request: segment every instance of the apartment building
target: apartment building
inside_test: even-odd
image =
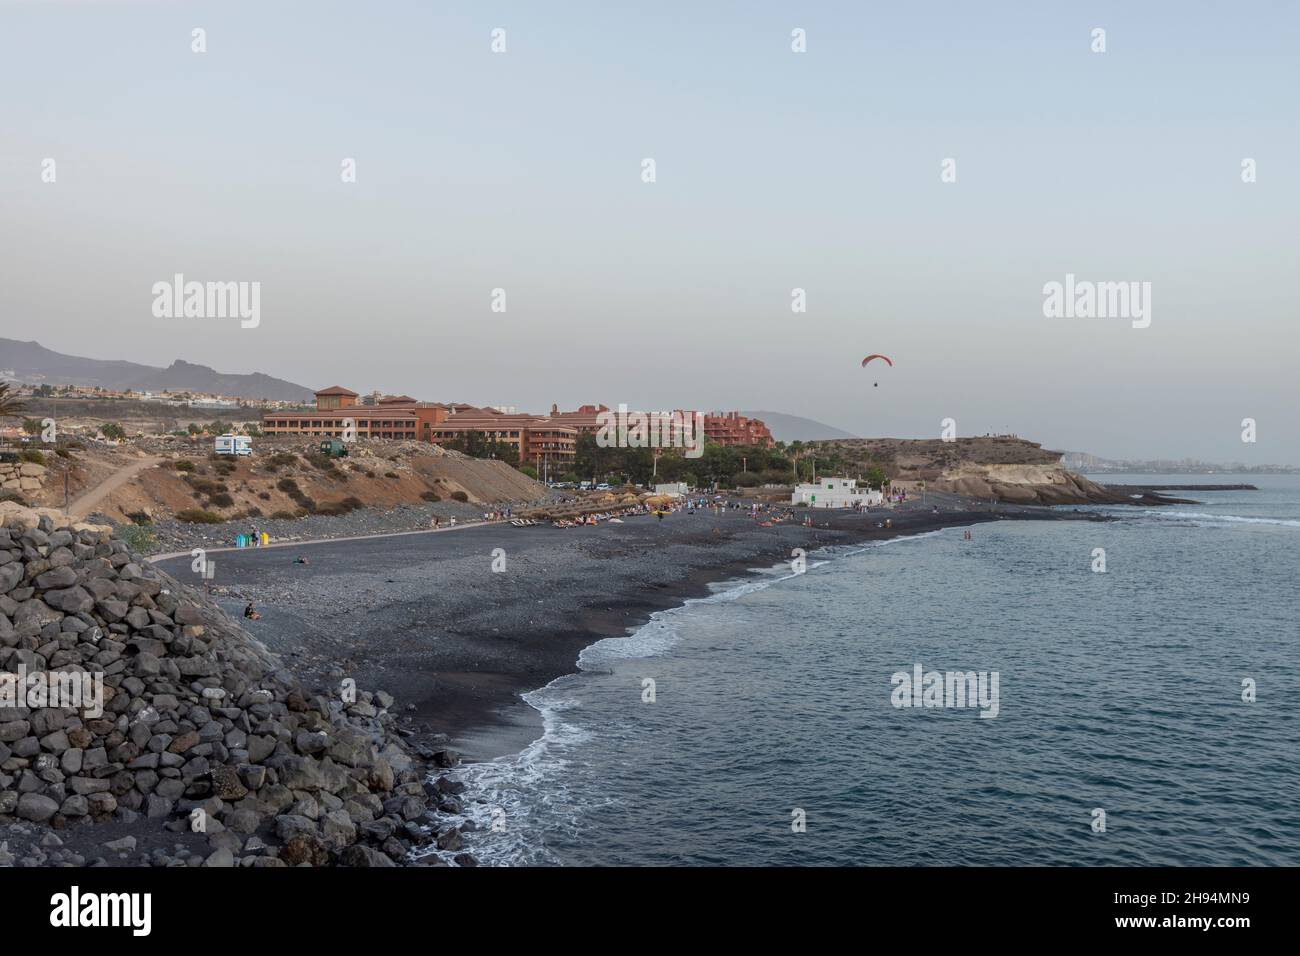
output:
[[[376,405],[358,405],[358,393],[337,385],[315,392],[316,411],[285,411],[263,415],[262,430],[267,435],[302,435],[343,438],[350,436],[363,439],[422,440],[430,441],[431,429],[450,414],[449,407],[440,403],[419,402],[407,396],[380,399]]]
[[[775,443],[770,430],[763,421],[743,416],[737,411],[729,412],[714,412],[706,414],[704,418],[704,427],[706,440],[724,446],[745,445],[771,448]]]
[[[420,440],[442,445],[465,438],[469,432],[480,432],[485,438],[514,446],[521,463],[533,464],[541,473],[570,465],[576,456],[577,429],[565,423],[526,414],[510,414],[466,404],[421,402],[407,395],[370,397],[371,404],[360,404],[358,393],[338,385],[317,391],[315,411],[287,411],[263,415],[262,430],[267,435],[298,435],[342,438],[350,436],[362,439]]]

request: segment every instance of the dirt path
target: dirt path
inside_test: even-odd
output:
[[[251,551],[325,544],[417,535],[437,534],[498,525],[510,526],[508,521],[497,522],[467,521],[453,525],[444,525],[437,528],[430,528],[356,535],[333,538],[297,539],[286,541],[273,541],[269,544],[244,548],[232,546],[216,547],[206,547],[206,553],[211,554],[234,551]],[[149,561],[153,563],[191,555],[191,550],[148,555]]]
[[[125,484],[142,471],[156,465],[164,459],[155,455],[134,462],[118,470],[98,485],[81,495],[69,505],[68,512],[73,519],[82,519],[107,497]]]

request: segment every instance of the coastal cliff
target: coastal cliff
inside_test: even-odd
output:
[[[1065,468],[1061,461],[1063,453],[1042,448],[1041,444],[1010,436],[987,436],[946,441],[939,439],[856,439],[813,443],[814,453],[853,462],[859,469],[881,468],[894,483],[924,483],[927,489],[1021,504],[1057,505],[1070,504],[1131,504],[1136,499],[1101,485]]]

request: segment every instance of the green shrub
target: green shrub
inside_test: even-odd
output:
[[[156,542],[153,532],[146,526],[138,524],[120,525],[116,527],[117,536],[126,543],[131,550],[137,552],[146,552],[152,549]]]
[[[299,517],[292,512],[284,510],[277,510],[270,515],[271,519],[282,520],[292,520]]]
[[[195,479],[190,482],[192,487],[196,490],[205,494],[212,495],[229,492],[229,488],[224,482],[216,481],[209,479]]]
[[[352,495],[339,501],[325,503],[316,507],[315,513],[328,516],[342,516],[364,506],[360,499]]]
[[[146,513],[141,511],[127,514],[127,518],[136,526],[149,526],[152,522],[152,518]]]
[[[277,482],[276,487],[282,492],[291,495],[296,495],[300,493],[299,487],[294,479],[290,478],[282,478]]]
[[[221,523],[225,520],[220,515],[201,509],[185,509],[176,513],[176,519],[181,522],[185,523],[206,524],[212,524]]]
[[[268,501],[272,498],[268,491],[258,492],[258,496],[261,500]]]
[[[66,448],[59,447],[55,450],[55,454],[59,457],[65,459],[71,459],[72,456],[70,451]]]
[[[420,497],[427,502],[439,502],[441,499],[439,495],[432,491],[424,491]]]
[[[466,492],[459,490],[451,492],[450,496],[452,500],[459,502],[468,502],[468,496]]]
[[[180,472],[194,472],[196,467],[193,461],[185,459],[179,459],[174,462],[174,468]]]
[[[232,496],[224,492],[219,492],[211,496],[210,503],[221,508],[228,508],[234,506],[234,501]]]
[[[33,449],[24,449],[19,454],[19,459],[24,462],[45,465],[46,461],[45,457],[39,450]]]
[[[399,479],[400,477],[397,473],[390,471],[385,473],[384,477],[390,479]]]

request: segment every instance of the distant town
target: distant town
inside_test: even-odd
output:
[[[1109,473],[1165,475],[1171,474],[1300,474],[1300,467],[1274,464],[1248,465],[1239,462],[1219,463],[1204,462],[1193,458],[1136,460],[1109,459],[1082,452],[1065,452],[1061,463],[1069,470],[1089,474],[1105,474]]]
[[[553,405],[547,414],[526,413],[507,405],[481,407],[465,403],[427,401],[374,391],[364,395],[337,384],[316,391],[314,404],[192,391],[140,391],[91,385],[13,384],[9,388],[15,399],[29,403],[50,402],[49,406],[30,404],[34,413],[41,407],[66,409],[68,413],[57,415],[60,432],[112,442],[169,433],[207,434],[226,433],[269,438],[296,436],[342,440],[421,441],[509,461],[543,476],[568,470],[577,458],[579,437],[596,433],[611,410],[606,404],[589,404],[566,412]],[[772,449],[777,445],[766,423],[736,411],[699,413],[678,408],[671,414],[701,423],[706,443],[731,448]],[[11,441],[39,433],[41,414],[32,414],[20,422],[0,426],[0,437]],[[202,421],[189,423],[184,429],[169,429],[162,422],[175,423],[181,410]],[[155,421],[147,413],[149,404],[161,409]]]

